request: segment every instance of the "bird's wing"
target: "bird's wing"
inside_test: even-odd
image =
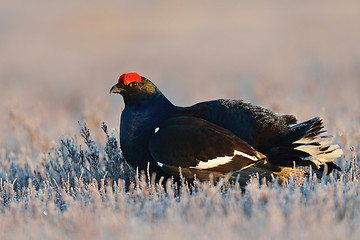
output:
[[[248,144],[229,131],[223,128],[202,119],[191,117],[176,117],[166,121],[154,130],[154,134],[151,138],[149,144],[149,150],[153,158],[164,171],[171,175],[178,176],[180,167],[183,174],[186,178],[192,178],[194,174],[208,176],[210,172],[216,175],[234,171],[246,168],[260,160],[266,158],[264,155],[254,149]]]

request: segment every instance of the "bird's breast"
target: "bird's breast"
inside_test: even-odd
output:
[[[156,127],[158,127],[163,120],[168,118],[170,111],[139,111],[136,109],[127,109],[125,108],[121,115],[120,132],[120,143],[122,151],[127,161],[131,166],[136,167],[142,165],[146,165],[151,158],[148,148],[150,137],[154,134]]]

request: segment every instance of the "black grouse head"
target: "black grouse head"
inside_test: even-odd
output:
[[[141,105],[155,98],[162,96],[162,94],[152,82],[146,78],[141,76],[134,72],[130,73],[126,73],[122,74],[118,80],[118,83],[113,86],[110,90],[110,94],[113,93],[117,93],[122,95],[124,99],[126,105],[130,106],[131,105]]]

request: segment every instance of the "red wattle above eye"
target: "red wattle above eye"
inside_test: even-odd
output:
[[[133,82],[141,82],[141,76],[137,73],[134,72],[130,73],[125,73],[121,75],[118,81],[119,82],[123,81],[124,85],[128,85]]]

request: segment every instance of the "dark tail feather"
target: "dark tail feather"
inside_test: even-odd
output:
[[[317,130],[319,134],[320,133],[319,131],[323,128],[322,123],[322,121],[318,116],[307,121],[293,126],[289,128],[286,132],[279,136],[276,142],[277,147],[278,146],[282,146],[293,143],[308,135],[314,134]]]

